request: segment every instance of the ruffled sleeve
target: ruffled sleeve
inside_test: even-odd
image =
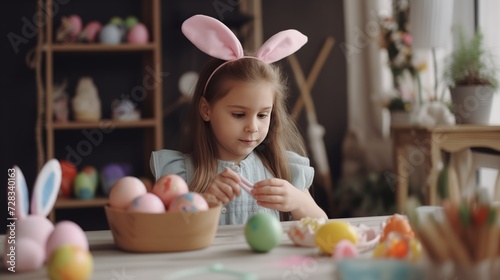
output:
[[[290,170],[292,175],[292,179],[291,184],[297,188],[301,190],[308,189],[312,184],[314,177],[314,168],[310,166],[310,162],[308,158],[301,156],[296,153],[290,151],[287,152],[290,164]]]
[[[172,174],[176,174],[182,177],[186,181],[188,181],[187,175],[186,164],[186,155],[178,151],[165,149],[161,150],[152,152],[150,163],[150,168],[157,181],[162,175]]]

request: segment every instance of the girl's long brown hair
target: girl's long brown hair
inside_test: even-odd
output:
[[[200,101],[204,96],[211,106],[226,95],[225,81],[231,80],[254,83],[268,82],[275,87],[275,93],[269,131],[264,141],[254,150],[270,172],[276,177],[290,181],[291,177],[288,162],[287,151],[293,151],[301,155],[305,155],[303,140],[294,122],[288,114],[286,105],[287,91],[281,72],[277,66],[267,64],[257,59],[251,58],[244,58],[226,64],[216,71],[210,80],[205,93],[203,93],[207,79],[214,70],[225,61],[213,59],[207,63],[200,74],[191,103],[191,110],[188,121],[189,131],[183,152],[191,154],[194,168],[194,175],[190,185],[190,190],[201,193],[205,192],[213,178],[217,174],[218,158],[215,138],[210,127],[210,123],[203,120],[200,113]]]

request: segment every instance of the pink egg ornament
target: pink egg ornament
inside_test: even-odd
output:
[[[132,27],[128,33],[127,38],[127,42],[133,44],[144,44],[148,43],[149,39],[149,35],[147,27],[143,24],[142,23],[138,23]]]
[[[129,206],[128,205],[127,211],[131,212],[152,213],[162,213],[166,211],[165,207],[163,203],[159,197],[152,193],[147,193],[135,198]]]
[[[184,212],[190,212],[205,211],[209,209],[208,203],[202,195],[198,193],[194,192],[188,192],[177,197],[173,200],[169,206],[168,210],[173,212],[177,211]]]
[[[41,219],[40,216],[32,215],[16,221],[16,235],[15,244],[8,244],[9,239],[5,239],[5,247],[6,251],[10,252],[10,246],[14,246],[15,250],[15,259],[14,263],[17,272],[21,272],[34,271],[40,268],[43,264],[45,260],[45,244],[54,228],[54,225],[47,219]],[[5,261],[9,264],[11,256],[9,255],[5,255]],[[11,267],[8,264],[7,267]]]
[[[173,199],[178,196],[189,192],[188,186],[186,182],[185,182],[183,178],[175,174],[168,174],[170,175],[165,175],[159,178],[156,182],[153,187],[153,193],[155,194],[163,201],[164,205],[168,208]]]
[[[50,235],[47,241],[46,246],[46,256],[48,260],[54,251],[58,248],[63,245],[69,244],[82,248],[80,249],[89,250],[89,246],[87,238],[84,232],[79,225],[71,221],[61,221],[56,224],[53,231]]]
[[[111,189],[109,196],[109,203],[111,207],[117,208],[121,209],[126,210],[130,204],[136,198],[148,192],[144,184],[138,178],[130,176],[126,176],[117,180]]]

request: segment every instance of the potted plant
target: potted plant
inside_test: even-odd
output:
[[[465,36],[462,31],[459,34],[459,44],[456,50],[454,50],[446,62],[447,64],[444,72],[445,78],[449,86],[452,104],[452,108],[457,124],[488,124],[490,116],[493,94],[498,86],[497,69],[491,53],[485,49],[482,32],[477,31],[470,40],[466,40]]]

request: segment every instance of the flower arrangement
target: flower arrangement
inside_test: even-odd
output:
[[[381,18],[380,23],[382,32],[381,47],[387,49],[388,59],[388,64],[392,74],[393,80],[393,85],[398,94],[393,99],[389,101],[387,106],[390,111],[410,111],[416,98],[413,89],[413,81],[416,79],[419,84],[419,99],[420,97],[420,81],[418,72],[424,69],[426,65],[422,65],[419,69],[412,64],[412,38],[409,32],[409,0],[393,0],[393,16]]]

